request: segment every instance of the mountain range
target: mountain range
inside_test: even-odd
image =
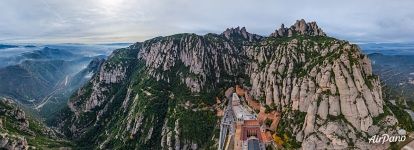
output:
[[[284,24],[267,36],[250,33],[244,27],[230,28],[219,34],[211,33],[203,35],[187,33],[158,37],[141,42],[137,42],[127,47],[114,50],[108,57],[91,57],[87,55],[65,50],[61,47],[46,47],[37,51],[32,51],[15,57],[16,63],[0,69],[0,84],[0,95],[7,97],[2,99],[0,112],[22,110],[11,102],[11,98],[23,106],[29,106],[28,112],[35,110],[43,112],[48,127],[42,124],[35,125],[38,129],[31,129],[33,134],[26,135],[27,128],[14,127],[0,128],[8,134],[0,136],[0,147],[32,147],[90,149],[217,149],[219,141],[220,119],[219,111],[224,110],[229,100],[226,95],[226,90],[235,86],[242,87],[261,108],[281,114],[276,128],[270,129],[271,133],[282,141],[278,146],[289,149],[385,149],[396,145],[392,143],[376,144],[369,143],[369,137],[382,134],[397,135],[397,129],[414,130],[414,124],[405,110],[391,101],[396,96],[381,85],[381,78],[376,75],[375,65],[381,58],[374,55],[366,56],[357,45],[328,36],[315,22],[307,22],[303,19],[286,28]],[[49,142],[40,144],[35,140],[31,140],[36,135]],[[16,118],[12,113],[2,113],[5,117]],[[17,117],[17,121],[26,122],[22,117]],[[39,129],[48,132],[37,132]]]
[[[303,20],[299,20],[290,27],[282,26],[273,33],[266,37],[247,32],[245,28],[230,28],[219,34],[198,35],[194,34],[179,34],[155,38],[142,42],[138,42],[126,48],[115,50],[102,65],[98,73],[83,87],[72,96],[67,107],[52,121],[52,125],[57,126],[63,133],[82,147],[106,149],[207,149],[217,146],[218,123],[215,109],[222,106],[216,103],[216,99],[224,99],[224,90],[235,85],[241,85],[264,107],[271,107],[282,114],[281,120],[275,132],[284,140],[284,148],[325,149],[342,149],[346,148],[373,149],[387,148],[389,144],[368,144],[368,138],[377,134],[396,134],[396,126],[401,126],[394,115],[395,107],[388,107],[384,100],[383,93],[379,78],[372,73],[371,62],[367,56],[363,54],[358,46],[345,41],[329,37],[313,22],[307,23]]]

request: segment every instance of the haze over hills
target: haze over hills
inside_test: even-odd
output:
[[[46,117],[51,115],[64,105],[72,92],[81,86],[94,74],[103,60],[111,51],[117,47],[122,47],[127,44],[99,45],[60,44],[56,45],[22,45],[8,46],[8,48],[2,49],[2,57],[0,57],[0,87],[0,96],[11,97],[27,107],[35,108],[39,112],[41,116]]]
[[[87,44],[30,44],[22,44],[8,45],[13,47],[11,47],[0,49],[0,51],[2,54],[0,57],[0,68],[7,66],[19,64],[25,60],[38,59],[49,59],[72,60],[81,57],[93,57],[101,55],[102,56],[107,56],[115,49],[128,46],[131,43],[114,43],[112,44],[97,44],[93,45]]]
[[[0,44],[0,49],[14,48],[19,46],[12,45]]]
[[[402,42],[404,43],[363,43],[357,44],[360,46],[364,53],[369,54],[376,53],[380,53],[386,55],[414,55],[414,43],[406,42]]]

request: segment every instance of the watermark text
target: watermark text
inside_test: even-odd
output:
[[[404,135],[393,135],[391,136],[387,134],[383,134],[382,136],[378,135],[375,135],[368,139],[369,141],[369,143],[379,143],[384,144],[386,142],[401,142],[406,140],[406,136]]]

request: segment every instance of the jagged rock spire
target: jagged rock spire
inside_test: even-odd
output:
[[[231,39],[233,37],[241,37],[245,39],[246,39],[251,42],[252,41],[258,40],[262,38],[262,37],[256,34],[252,34],[248,32],[247,31],[245,27],[238,27],[234,28],[228,28],[220,35],[222,35],[228,39]]]
[[[289,28],[285,28],[283,23],[279,29],[275,30],[276,31],[269,36],[274,37],[290,37],[294,35],[295,34],[303,35],[318,36],[326,36],[326,35],[321,28],[319,28],[316,22],[312,22],[306,23],[307,22],[304,19],[298,20],[297,19],[296,23]]]

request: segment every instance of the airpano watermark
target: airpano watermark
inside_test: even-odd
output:
[[[387,142],[401,142],[406,140],[406,131],[401,129],[401,130],[398,131],[399,135],[392,135],[384,134],[380,136],[381,135],[375,135],[368,139],[369,141],[369,143],[379,143],[383,144]]]

